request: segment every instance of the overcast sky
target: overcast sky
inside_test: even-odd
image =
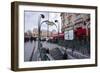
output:
[[[40,22],[47,20],[55,22],[53,21],[58,20],[60,27],[61,30],[61,20],[60,13],[47,12],[43,12],[29,11],[24,11],[25,25],[25,32],[27,32],[29,30],[33,31],[34,28],[38,28],[38,18],[40,14],[44,14],[45,16],[45,18],[40,20],[42,21]],[[47,24],[45,23],[43,23],[41,27],[42,30],[47,30]],[[54,26],[49,26],[49,31],[55,30],[58,31],[56,27],[56,26],[52,25]],[[58,23],[55,23],[57,25],[58,28]]]

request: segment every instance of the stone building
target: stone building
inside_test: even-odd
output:
[[[87,31],[85,32],[87,36],[89,35],[90,27],[90,14],[80,13],[61,13],[61,22],[62,20],[61,28],[62,32],[64,32],[72,30],[74,31],[73,34],[76,35],[74,32],[79,28],[85,29]]]

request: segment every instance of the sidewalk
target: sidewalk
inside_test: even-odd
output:
[[[80,59],[89,58],[89,56],[87,55],[85,55],[75,50],[74,49],[73,53],[71,49],[66,49],[66,51],[71,57],[72,55],[72,58]]]

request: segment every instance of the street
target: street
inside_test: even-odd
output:
[[[72,51],[72,49],[71,48],[67,48],[67,50],[65,47],[57,45],[57,44],[46,42],[48,41],[42,41],[42,43],[41,41],[42,45],[41,49],[42,47],[49,50],[49,53],[46,55],[50,57],[48,58],[51,58],[53,60],[62,60],[66,58],[64,58],[64,54],[66,51],[67,55],[66,54],[67,58],[66,59],[80,59],[89,58],[89,56],[87,55],[85,55],[80,52],[76,50]],[[40,59],[40,52],[38,48],[38,41],[31,41],[33,42],[29,41],[27,42],[25,42],[24,49],[24,61],[39,61]]]

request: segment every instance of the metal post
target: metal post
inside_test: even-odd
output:
[[[43,23],[39,22],[42,20],[40,19],[45,17],[44,16],[43,14],[40,14],[38,20],[38,49],[40,53],[39,55],[41,59],[42,58],[41,51],[40,47],[41,48],[42,47],[41,44],[41,39],[40,41],[41,37],[41,34],[40,36],[41,32],[41,24]]]
[[[49,38],[49,25],[47,25],[47,38]]]
[[[41,55],[40,46],[40,26],[41,16],[39,16],[38,21],[38,49],[40,53],[39,56],[41,59]]]
[[[58,35],[57,42],[59,39],[59,24],[58,20],[55,20],[56,23],[58,23]]]
[[[49,38],[49,25],[47,23],[47,38]],[[48,13],[48,22],[49,20],[49,11]]]

